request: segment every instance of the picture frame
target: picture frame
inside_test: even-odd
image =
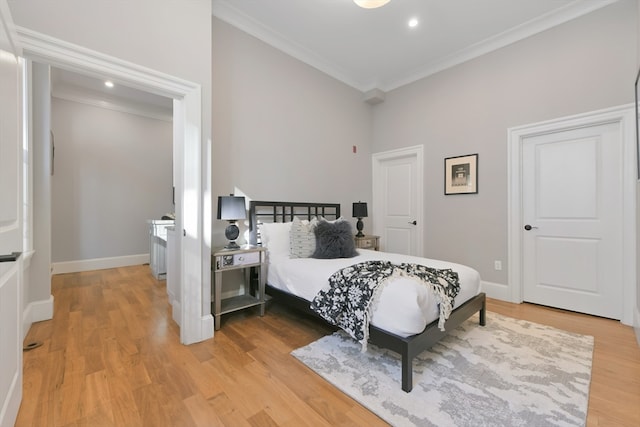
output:
[[[478,194],[478,153],[452,157],[444,158],[444,195],[469,194]]]

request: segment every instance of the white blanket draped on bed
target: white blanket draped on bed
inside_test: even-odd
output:
[[[274,287],[311,301],[321,289],[328,288],[328,278],[337,271],[354,264],[372,260],[381,260],[396,263],[412,263],[438,269],[451,269],[459,275],[460,291],[455,299],[455,308],[480,292],[480,277],[477,271],[464,265],[442,261],[404,255],[358,249],[359,256],[351,258],[325,259],[303,258],[289,258],[288,256],[268,255],[269,261],[267,283]],[[371,324],[388,332],[405,337],[422,332],[428,324],[440,317],[436,299],[430,290],[409,277],[399,277],[385,285],[374,308],[371,320]]]

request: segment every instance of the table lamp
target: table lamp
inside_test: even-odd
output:
[[[364,234],[362,233],[363,227],[363,223],[361,219],[368,216],[367,207],[367,202],[353,202],[352,216],[358,218],[356,225],[358,232],[355,237],[364,237]]]
[[[229,223],[225,230],[225,236],[229,242],[225,247],[225,249],[239,249],[240,247],[235,241],[239,235],[239,229],[235,222],[246,218],[246,213],[245,198],[242,196],[231,196],[218,196],[218,202],[217,219],[222,220],[227,220]]]

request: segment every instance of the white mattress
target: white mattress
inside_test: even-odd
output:
[[[273,287],[283,290],[302,298],[311,301],[320,290],[328,287],[328,278],[338,270],[360,262],[372,260],[384,260],[396,263],[415,263],[438,269],[449,268],[458,273],[461,289],[455,300],[455,308],[479,293],[481,289],[479,273],[471,267],[449,262],[369,250],[358,249],[359,255],[353,258],[327,259],[275,257],[269,257],[267,283]],[[427,325],[439,317],[439,312],[433,294],[429,288],[414,278],[401,277],[387,284],[382,291],[377,302],[374,306],[371,324],[388,332],[405,337],[422,332]]]

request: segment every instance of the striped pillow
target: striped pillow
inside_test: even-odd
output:
[[[316,244],[315,228],[318,221],[315,217],[310,221],[304,220],[294,217],[290,231],[290,258],[307,258],[311,256],[315,250]]]

